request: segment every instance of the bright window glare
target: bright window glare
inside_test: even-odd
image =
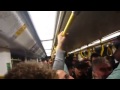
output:
[[[57,11],[28,11],[28,12],[30,16],[34,26],[39,36],[40,40],[44,40],[53,39],[53,37],[55,29],[55,25],[56,21]]]
[[[51,56],[51,53],[47,53],[47,56]]]
[[[46,53],[51,53],[51,50],[46,50],[45,49]]]
[[[38,35],[41,41],[42,40],[48,40],[53,39],[55,29],[55,25],[57,17],[57,11],[28,11],[29,14],[33,24]],[[50,41],[43,41],[42,44],[44,48],[45,49],[52,49],[52,40]],[[52,54],[51,53],[51,50],[49,50],[49,53],[48,50],[45,50],[47,54],[48,55]]]
[[[42,42],[42,44],[45,50],[46,49],[52,49],[52,40],[50,41],[46,41]]]

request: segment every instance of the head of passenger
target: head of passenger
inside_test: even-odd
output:
[[[6,74],[4,78],[5,79],[73,79],[71,76],[64,71],[63,70],[59,70],[55,71],[57,70],[52,70],[52,68],[47,66],[47,64],[42,64],[44,63],[40,64],[42,63],[32,62],[22,62],[18,64],[14,67],[7,73]]]
[[[74,70],[75,76],[73,76],[77,79],[87,79],[87,71],[89,66],[86,62],[80,61],[82,62],[76,63],[76,65],[74,66]]]
[[[91,67],[91,62],[88,58],[84,58],[82,61],[86,63]]]
[[[57,70],[57,74],[59,79],[75,79],[64,71],[62,70]]]
[[[77,60],[72,60],[72,64],[73,66],[78,63],[80,62]]]
[[[112,66],[108,60],[102,57],[98,57],[97,59],[92,62],[92,70],[93,78],[96,79],[106,79],[112,71],[113,70]]]
[[[73,60],[77,60],[77,57],[73,57]]]
[[[35,62],[23,62],[18,64],[10,70],[5,76],[4,78],[7,79],[57,79],[58,77],[58,75],[57,75],[55,70],[53,70],[50,68],[45,65],[47,64],[43,64]]]
[[[97,53],[92,53],[91,58],[91,62],[95,60],[97,58],[101,56]]]

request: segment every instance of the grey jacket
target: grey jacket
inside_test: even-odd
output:
[[[65,63],[65,58],[64,54],[65,56],[65,51],[61,50],[57,50],[55,60],[53,64],[53,70],[63,70],[69,74],[68,69]]]

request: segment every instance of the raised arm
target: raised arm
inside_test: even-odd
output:
[[[64,70],[65,55],[64,57],[65,54],[65,51],[63,47],[64,42],[65,40],[65,36],[62,36],[62,32],[63,33],[62,31],[58,36],[57,41],[58,39],[58,43],[56,49],[56,55],[55,60],[53,65],[53,69],[56,70]]]

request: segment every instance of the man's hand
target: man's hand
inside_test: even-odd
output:
[[[63,50],[64,50],[63,47],[64,42],[65,40],[65,36],[61,35],[63,34],[63,30],[58,36],[57,41],[58,39],[58,42],[56,50],[60,49]]]

